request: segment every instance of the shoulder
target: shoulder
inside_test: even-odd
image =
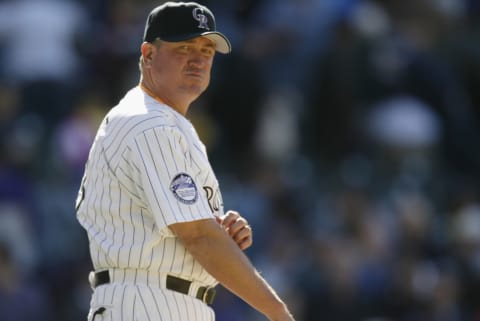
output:
[[[131,134],[141,133],[146,130],[157,127],[174,127],[178,126],[178,122],[175,116],[168,106],[162,105],[144,93],[138,86],[129,91],[119,103],[119,104],[112,109],[107,116],[108,120],[120,124],[119,126],[124,130],[128,129]]]
[[[102,137],[103,147],[109,158],[122,151],[128,146],[136,145],[140,141],[149,140],[147,145],[151,146],[153,142],[160,142],[166,139],[173,140],[179,142],[184,141],[182,131],[178,120],[174,114],[169,111],[169,107],[150,100],[143,96],[143,90],[134,88],[128,92],[118,105],[111,109],[103,121],[100,132]]]

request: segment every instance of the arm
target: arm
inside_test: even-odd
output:
[[[269,285],[258,273],[242,250],[222,226],[213,219],[206,219],[183,223],[177,223],[170,225],[171,229],[183,243],[186,248],[205,269],[223,285],[254,308],[265,315],[270,321],[294,321],[286,306]]]

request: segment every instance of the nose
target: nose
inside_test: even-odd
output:
[[[205,53],[202,47],[196,47],[195,49],[190,52],[190,56],[188,61],[190,66],[191,65],[200,68],[208,67],[208,66],[211,62],[211,57]]]
[[[189,66],[197,68],[204,68],[207,64],[208,58],[207,58],[199,53],[193,53],[188,61]]]

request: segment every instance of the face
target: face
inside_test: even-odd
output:
[[[198,37],[189,40],[178,42],[160,42],[160,44],[150,45],[150,56],[151,62],[147,68],[147,72],[150,76],[153,88],[160,97],[164,95],[169,99],[173,99],[177,98],[193,100],[197,98],[208,86],[210,81],[210,74],[215,52],[215,44],[207,38],[203,37]]]

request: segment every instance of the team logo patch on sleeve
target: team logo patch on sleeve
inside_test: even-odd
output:
[[[178,173],[173,179],[170,185],[170,189],[174,195],[177,200],[185,204],[190,205],[196,202],[198,194],[196,185],[193,180],[192,177],[185,173]]]

